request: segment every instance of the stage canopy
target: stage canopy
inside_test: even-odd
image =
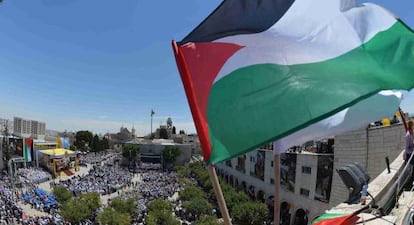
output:
[[[46,154],[52,156],[60,156],[69,155],[73,155],[77,154],[73,151],[66,149],[60,148],[56,148],[58,149],[53,149],[41,150],[39,151],[43,154]]]

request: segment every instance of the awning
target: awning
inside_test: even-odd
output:
[[[76,153],[74,151],[66,149],[60,148],[56,148],[58,149],[54,149],[40,150],[40,151],[42,154],[46,154],[52,156],[58,156],[71,155],[75,155]]]

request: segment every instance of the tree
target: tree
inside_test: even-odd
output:
[[[101,205],[100,195],[96,192],[88,192],[90,193],[81,194],[80,196],[80,200],[88,207],[91,212],[95,212]]]
[[[175,160],[181,153],[181,151],[176,147],[166,146],[162,151],[163,160],[166,165],[168,165],[172,164]]]
[[[72,194],[68,189],[63,186],[57,186],[53,188],[53,193],[57,201],[62,204],[66,203],[66,202],[72,198]]]
[[[92,151],[94,152],[98,152],[99,150],[99,145],[100,141],[98,136],[96,133],[93,137],[93,138],[90,145]]]
[[[180,223],[172,214],[172,207],[171,203],[165,200],[159,199],[157,199],[152,201],[148,204],[148,208],[149,212],[148,215],[146,219],[146,224],[149,225],[179,225]]]
[[[263,225],[263,221],[265,221],[268,217],[268,209],[266,205],[262,203],[258,202],[246,202],[234,206],[232,212],[233,220],[235,224],[242,225]]]
[[[4,130],[2,130],[3,135],[2,148],[3,149],[5,149],[5,153],[6,163],[10,158],[11,160],[12,154],[11,148],[8,137],[9,135],[8,124],[8,120],[6,120],[4,126]]]
[[[190,213],[196,216],[196,218],[200,217],[202,215],[206,215],[211,213],[213,206],[204,198],[197,197],[183,203],[183,208],[184,208],[186,212]]]
[[[93,134],[89,131],[78,131],[75,135],[75,140],[74,144],[77,148],[82,150],[85,151],[87,150],[88,146],[90,146],[91,142],[93,138]]]
[[[133,158],[134,160],[137,155],[138,155],[139,151],[139,146],[135,145],[126,145],[123,149],[122,153],[123,157],[127,158],[131,161]]]
[[[101,145],[103,150],[109,149],[109,142],[107,138],[105,137],[104,137],[101,142],[102,142]]]
[[[156,212],[162,211],[166,211],[171,212],[172,210],[172,206],[170,202],[161,199],[157,199],[152,201],[148,204],[148,210],[151,211],[158,211]]]
[[[126,225],[130,224],[131,218],[131,217],[129,214],[125,213],[120,213],[115,210],[112,208],[108,207],[102,212],[98,215],[97,220],[103,225]]]
[[[160,128],[159,135],[161,139],[168,139],[168,133],[166,128]]]
[[[204,191],[194,186],[188,186],[190,187],[186,187],[183,191],[182,190],[179,194],[181,200],[184,201],[188,201],[195,198],[199,198],[206,199],[207,197]]]
[[[163,211],[164,212],[149,212],[149,213],[146,219],[146,224],[149,225],[180,225],[180,222],[173,216],[171,212],[167,212]]]
[[[201,217],[196,223],[196,225],[221,225],[221,223],[219,223],[217,218],[214,216],[205,215]]]
[[[183,166],[175,166],[174,169],[178,174],[181,178],[187,178],[189,174],[189,172],[188,168],[187,168]]]
[[[174,125],[172,129],[172,134],[176,134],[176,127]]]
[[[135,201],[135,199],[133,198],[129,198],[128,200],[124,200],[118,197],[117,197],[113,199],[112,200],[110,204],[110,205],[116,212],[130,214],[128,215],[132,216],[136,210]]]
[[[180,130],[179,133],[180,134],[185,134],[185,131],[184,130]]]
[[[92,213],[88,207],[84,202],[79,199],[71,199],[62,205],[61,212],[60,212],[63,217],[68,221],[74,224],[77,224],[82,221],[89,218],[89,216],[90,218]]]
[[[236,192],[232,187],[231,191],[225,191],[225,193],[223,189],[223,194],[226,202],[227,204],[228,209],[232,212],[234,207],[237,205],[248,202],[249,201],[249,197],[243,192]]]

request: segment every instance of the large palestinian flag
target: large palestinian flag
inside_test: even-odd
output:
[[[373,121],[384,116],[392,116],[399,106],[399,94],[382,94],[381,90],[411,90],[414,86],[414,32],[384,8],[373,4],[357,5],[355,0],[262,0],[258,1],[242,0],[226,0],[198,26],[180,42],[173,44],[176,59],[203,150],[205,160],[211,163],[215,163],[230,159],[274,140],[281,140],[298,131],[341,113],[345,114],[360,102],[357,115],[368,114]],[[372,104],[372,97],[391,104]],[[367,121],[365,116],[350,128],[361,126],[360,121]],[[365,100],[372,106],[363,105]]]

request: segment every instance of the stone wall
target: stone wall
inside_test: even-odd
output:
[[[348,191],[343,183],[336,170],[337,169],[351,162],[356,162],[364,167],[367,171],[371,178],[371,182],[375,178],[386,168],[385,157],[389,157],[390,163],[400,154],[404,147],[404,140],[405,132],[402,124],[398,124],[386,127],[377,127],[359,130],[336,136],[335,139],[334,176],[333,176],[331,197],[330,204],[333,207],[346,200],[348,196]]]

